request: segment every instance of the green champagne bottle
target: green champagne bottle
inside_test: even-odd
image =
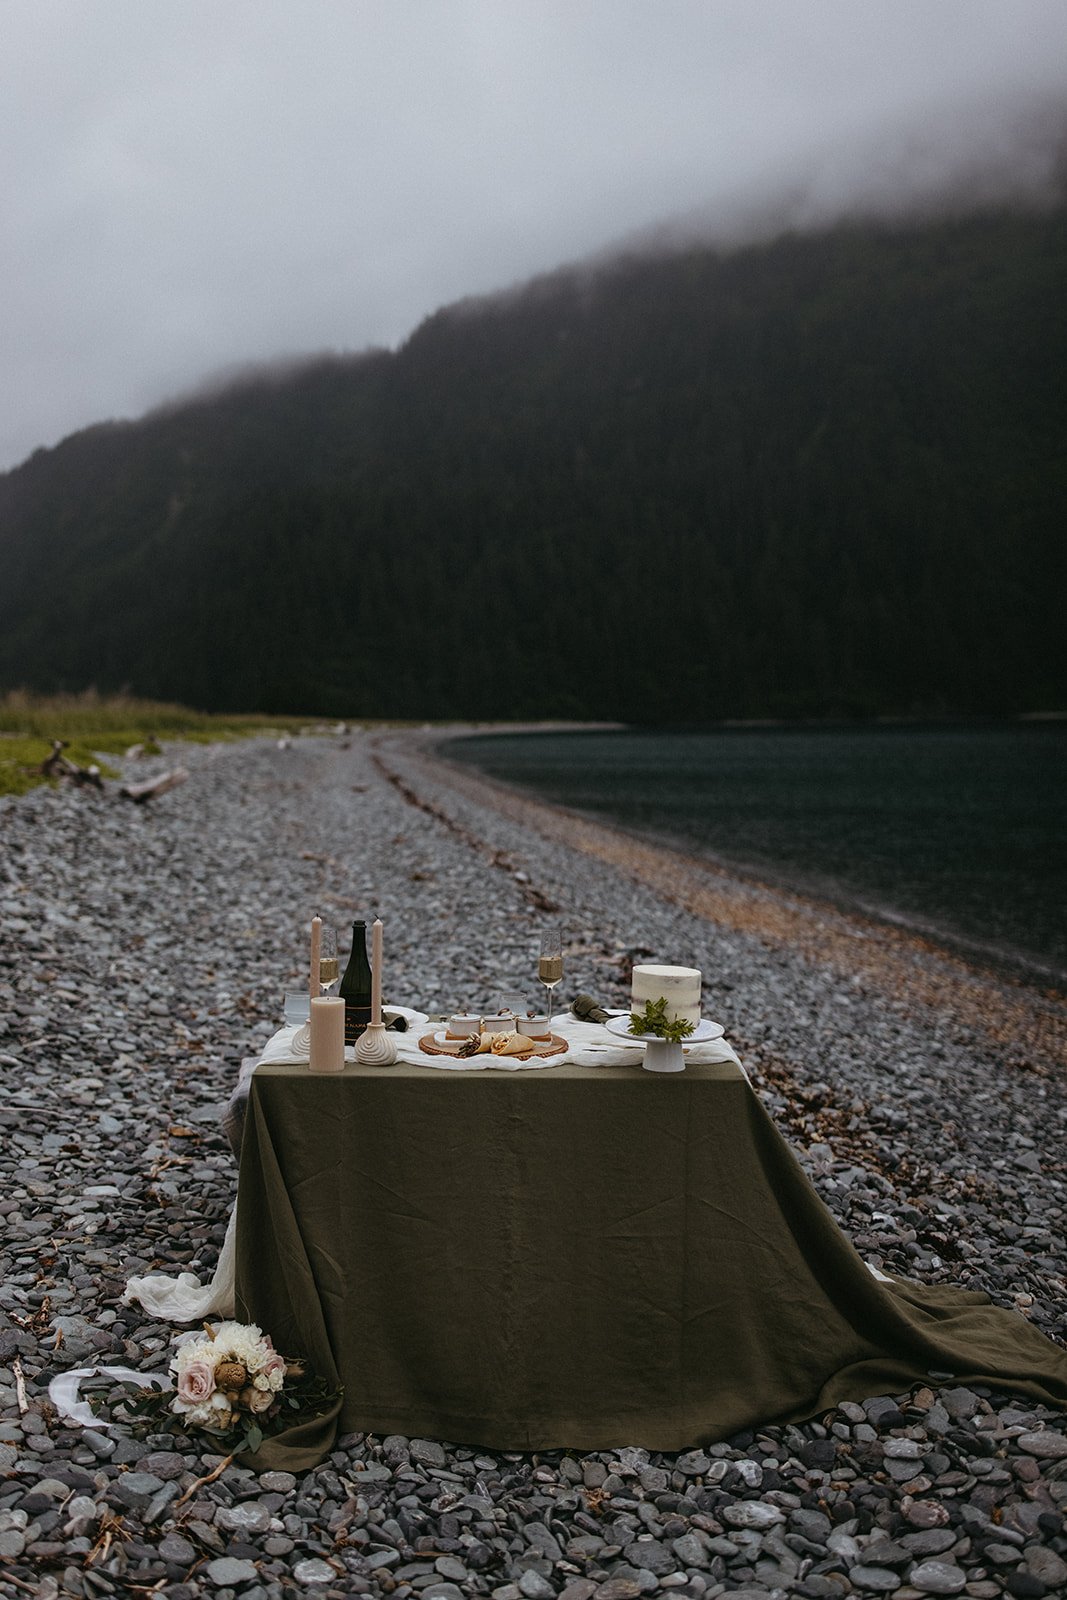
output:
[[[367,953],[365,920],[356,920],[353,924],[352,949],[338,992],[345,1003],[345,1046],[354,1045],[369,1024],[371,1013],[371,969]]]

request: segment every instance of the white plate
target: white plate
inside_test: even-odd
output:
[[[681,1041],[683,1050],[689,1046],[723,1037],[725,1030],[723,1025],[708,1019],[702,1019],[696,1026],[694,1032]],[[628,1039],[636,1045],[658,1037],[654,1035],[633,1035],[629,1033],[630,1012],[611,1017],[604,1025],[608,1031],[617,1036]]]
[[[465,1042],[465,1037],[473,1037],[476,1039],[480,1036],[477,1034],[461,1037],[448,1034],[446,1030],[433,1033],[433,1043],[439,1047],[460,1045]]]

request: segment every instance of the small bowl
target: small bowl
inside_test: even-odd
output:
[[[528,1016],[516,1018],[515,1027],[519,1033],[536,1040],[546,1040],[551,1037],[549,1016]]]
[[[478,1033],[480,1029],[480,1019],[478,1015],[472,1014],[454,1014],[449,1017],[447,1025],[446,1036],[452,1038],[466,1038]]]
[[[483,1031],[491,1033],[501,1033],[514,1031],[516,1026],[516,1019],[513,1013],[496,1013],[498,1014],[485,1015],[482,1019]]]

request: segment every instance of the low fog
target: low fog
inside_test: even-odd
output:
[[[847,0],[658,0],[438,0],[377,0],[296,12],[281,0],[232,0],[219,8],[147,8],[138,0],[72,8],[63,0],[5,0],[0,103],[6,215],[0,266],[0,468],[94,421],[137,415],[221,372],[227,381],[251,365],[399,344],[435,308],[620,248],[670,246],[703,237],[725,245],[855,214],[886,216],[995,203],[1043,204],[1063,189],[1067,11],[1060,0],[941,0],[937,7]]]

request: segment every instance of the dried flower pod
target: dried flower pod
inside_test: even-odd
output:
[[[217,1386],[224,1391],[239,1390],[246,1384],[248,1377],[247,1370],[242,1363],[234,1361],[225,1361],[218,1364],[215,1370],[215,1374]]]
[[[285,1376],[297,1382],[306,1376],[306,1363],[299,1359],[286,1361]]]

